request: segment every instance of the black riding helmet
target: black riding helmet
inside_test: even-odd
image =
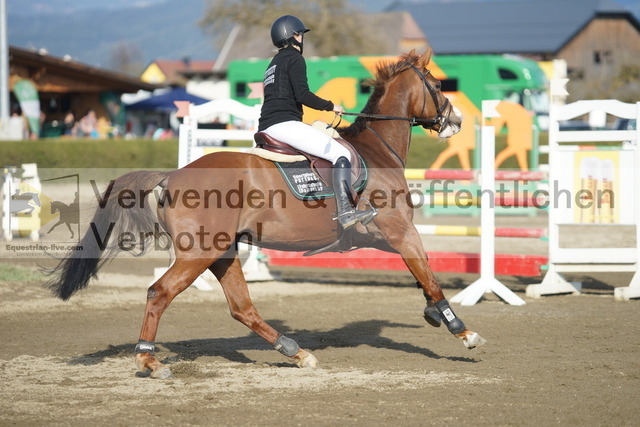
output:
[[[273,43],[276,47],[281,48],[289,44],[293,44],[299,46],[301,53],[303,48],[303,43],[297,42],[294,38],[295,35],[304,33],[310,31],[298,17],[291,15],[284,15],[274,21],[271,28],[271,38]]]

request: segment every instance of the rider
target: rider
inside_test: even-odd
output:
[[[355,209],[350,199],[351,175],[351,161],[349,151],[336,141],[321,131],[302,122],[303,105],[318,110],[333,111],[340,116],[344,112],[344,108],[317,96],[309,90],[306,71],[306,63],[303,56],[303,33],[310,31],[298,17],[286,15],[274,20],[271,29],[272,43],[279,49],[269,65],[264,75],[264,103],[262,107],[258,130],[286,143],[299,150],[330,161],[333,165],[333,180],[337,206],[337,219],[344,230],[360,222],[366,226],[377,213],[374,209],[363,211]]]

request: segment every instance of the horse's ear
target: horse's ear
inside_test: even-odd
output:
[[[432,47],[429,46],[421,58],[422,62],[424,64],[425,68],[429,63],[433,52]]]

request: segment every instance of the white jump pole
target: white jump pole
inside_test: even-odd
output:
[[[494,127],[484,125],[484,118],[500,116],[496,109],[498,101],[482,101],[483,123],[481,130],[481,176],[480,180],[481,188],[481,252],[480,256],[481,268],[481,274],[480,278],[449,300],[467,306],[476,304],[485,293],[493,292],[506,302],[512,305],[523,305],[527,303],[495,278],[495,228],[495,205],[496,201],[495,180],[495,132]]]

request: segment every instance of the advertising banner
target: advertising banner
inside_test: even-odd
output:
[[[559,172],[553,200],[553,206],[556,210],[558,222],[564,224],[634,224],[634,205],[633,178],[636,172],[633,162],[633,154],[630,150],[613,149],[572,150],[566,149],[558,152],[559,162],[565,166]]]
[[[34,84],[29,80],[23,79],[16,82],[13,88],[13,91],[19,103],[23,113],[28,120],[29,126],[32,133],[39,137],[40,131],[40,103],[37,90]]]

